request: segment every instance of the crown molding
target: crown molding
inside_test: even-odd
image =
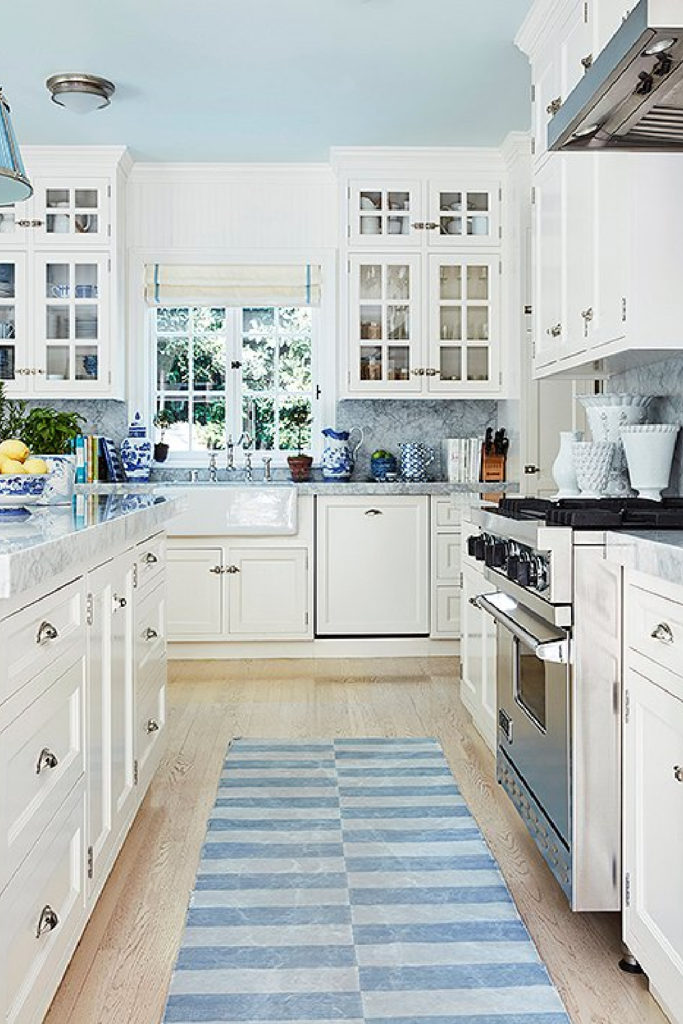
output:
[[[514,43],[531,60],[549,36],[553,35],[561,24],[568,16],[576,0],[535,0],[529,13],[515,36]]]
[[[518,161],[528,162],[531,157],[531,143],[532,135],[531,131],[521,132],[515,131],[509,133],[504,140],[501,146],[501,152],[506,164],[509,168]]]
[[[127,174],[132,166],[132,158],[126,146],[113,145],[93,146],[69,145],[29,145],[21,144],[20,149],[25,163],[33,168],[45,164],[53,171],[63,168],[73,174],[75,164],[79,166],[85,164],[90,171],[96,166],[109,173],[118,166]]]

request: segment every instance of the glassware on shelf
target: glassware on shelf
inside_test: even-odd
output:
[[[381,347],[362,346],[360,353],[360,379],[368,381],[380,381],[382,378],[382,351]]]
[[[448,347],[442,346],[440,350],[440,377],[441,381],[462,381],[462,351],[460,346],[454,346]]]
[[[392,264],[387,266],[386,297],[391,300],[402,299],[409,299],[410,295],[410,266],[401,264]]]
[[[407,381],[410,377],[410,351],[408,346],[398,346],[390,345],[387,349],[387,379],[391,381]]]
[[[68,346],[58,346],[48,345],[46,353],[46,376],[47,380],[70,380],[70,350]]]
[[[46,337],[50,339],[67,339],[71,336],[70,325],[70,311],[68,306],[64,305],[46,305]]]
[[[467,339],[475,341],[489,341],[489,314],[487,306],[476,306],[470,305],[467,309]]]
[[[489,296],[489,268],[485,265],[469,265],[467,268],[467,297],[471,300],[488,300]]]
[[[360,266],[359,281],[359,294],[361,299],[381,299],[382,293],[382,266],[373,264],[368,265],[364,264]]]
[[[381,306],[362,306],[360,312],[360,336],[362,340],[380,340],[382,337],[382,310]]]
[[[458,301],[462,299],[462,267],[459,265],[441,265],[439,272],[440,299],[445,300],[456,300]]]
[[[460,306],[441,306],[440,311],[440,336],[441,340],[450,341],[460,341],[462,338],[462,310]]]
[[[467,350],[467,377],[468,381],[487,381],[489,378],[489,349],[485,346],[469,346]]]
[[[409,326],[409,306],[389,305],[387,308],[387,337],[391,340],[406,340],[410,337]]]

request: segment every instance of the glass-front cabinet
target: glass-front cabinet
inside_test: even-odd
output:
[[[22,393],[28,390],[28,377],[30,373],[28,354],[28,340],[26,296],[26,259],[24,254],[14,254],[6,253],[0,256],[0,381],[4,382],[9,393]]]
[[[389,391],[407,393],[420,391],[419,358],[421,350],[420,257],[415,254],[405,254],[388,257],[379,253],[365,256],[355,255],[349,258],[350,292],[349,326],[351,359],[348,382],[359,391]]]
[[[34,357],[36,371],[34,391],[74,391],[75,385],[82,393],[101,390],[109,384],[106,343],[109,335],[109,276],[107,255],[93,253],[78,258],[70,253],[35,256]]]
[[[419,182],[409,181],[352,182],[348,188],[348,236],[350,244],[358,244],[375,248],[390,246],[397,248],[421,245],[424,232],[424,219],[422,215],[422,189]]]
[[[500,323],[498,298],[499,258],[474,254],[465,256],[455,255],[429,256],[429,305],[428,364],[426,374],[429,392],[464,392],[491,391],[493,384],[497,384],[497,365],[500,346]]]
[[[0,208],[0,248],[29,242],[35,246],[63,246],[73,244],[77,246],[108,245],[110,238],[110,184],[106,178],[63,179],[64,178],[33,178],[34,194],[29,200],[11,207]]]
[[[429,182],[428,219],[426,225],[429,235],[428,244],[442,247],[453,246],[479,247],[499,244],[500,207],[501,195],[499,185],[466,184],[454,182]]]

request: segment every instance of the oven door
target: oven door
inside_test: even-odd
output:
[[[476,600],[478,606],[493,616],[497,623],[498,745],[519,773],[565,842],[570,845],[570,775],[569,749],[571,674],[571,648],[569,631],[558,627],[534,614],[506,593],[481,595]]]

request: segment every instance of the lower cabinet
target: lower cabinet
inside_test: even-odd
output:
[[[461,673],[461,698],[472,716],[475,726],[491,750],[495,752],[497,731],[496,727],[497,705],[496,670],[496,627],[493,619],[472,604],[471,599],[492,589],[484,576],[466,561],[463,567],[463,581],[461,607],[461,640],[460,651]]]
[[[186,540],[172,539],[169,543],[167,558],[168,581],[167,626],[169,639],[211,639],[223,634],[225,627],[225,588],[222,574],[223,562],[223,549],[219,546],[211,546]]]
[[[431,500],[432,512],[431,575],[432,580],[431,597],[431,625],[430,636],[434,639],[458,639],[460,634],[461,576],[461,544],[460,511],[449,498],[434,498]]]
[[[357,496],[319,497],[317,501],[317,531],[316,564],[317,588],[316,633],[321,636],[360,636],[427,635],[430,629],[429,614],[429,498],[425,496]]]

